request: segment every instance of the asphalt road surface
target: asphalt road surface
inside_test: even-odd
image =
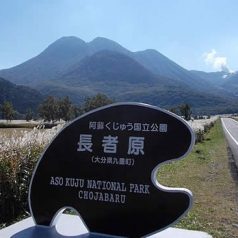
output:
[[[222,121],[223,129],[225,133],[225,135],[227,139],[227,141],[233,155],[237,167],[238,169],[238,121],[235,120],[230,118],[223,118],[221,119]]]

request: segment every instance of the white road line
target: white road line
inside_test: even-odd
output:
[[[228,130],[226,126],[225,125],[224,120],[223,122],[223,118],[222,117],[222,122],[223,126],[232,139],[236,144],[237,145],[238,145],[238,141],[234,138]]]
[[[238,121],[232,118],[229,119],[233,120],[236,124],[238,124]],[[237,125],[237,126],[238,126],[238,125]]]

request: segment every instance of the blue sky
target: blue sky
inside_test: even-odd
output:
[[[0,0],[0,69],[14,66],[36,56],[50,44],[62,36],[76,36],[88,42],[98,36],[106,37],[117,42],[132,51],[144,50],[150,48],[155,49],[185,68],[207,71],[217,71],[225,68],[229,70],[238,70],[237,60],[238,56],[238,0],[233,0]]]

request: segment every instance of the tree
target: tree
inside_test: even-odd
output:
[[[169,111],[175,114],[178,114],[178,107],[173,107],[169,109]]]
[[[9,121],[13,120],[16,113],[16,111],[15,111],[13,106],[11,102],[7,101],[4,101],[4,102],[0,109],[1,109],[2,117],[3,118],[7,120],[11,120]]]
[[[183,116],[185,120],[189,121],[191,118],[192,110],[191,112],[191,107],[187,104],[183,104],[179,106],[179,108],[181,116]]]
[[[58,114],[58,103],[56,98],[52,96],[48,96],[40,105],[38,111],[40,116],[46,121],[53,121],[53,122],[57,120]]]
[[[78,109],[77,107],[73,105],[68,96],[65,97],[61,99],[61,98],[58,99],[52,96],[50,96],[44,100],[42,104],[40,104],[38,111],[41,117],[46,121],[54,121],[62,119],[66,121],[68,121],[78,116]]]
[[[62,119],[66,121],[68,121],[74,117],[75,111],[75,107],[70,100],[68,96],[64,97],[66,98],[60,99],[58,101],[58,116],[57,114],[58,119]]]
[[[85,101],[85,102],[82,107],[82,112],[85,112],[83,113],[90,111],[99,107],[113,103],[113,101],[105,95],[100,93],[92,97],[87,98]]]
[[[29,121],[33,119],[33,111],[30,109],[28,109],[25,116],[25,120],[28,121]]]

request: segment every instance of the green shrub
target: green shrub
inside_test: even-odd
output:
[[[42,150],[42,146],[38,146],[34,145],[34,146],[26,148],[19,148],[19,150],[14,150],[4,151],[0,156],[0,192],[1,196],[0,205],[0,223],[3,223],[7,225],[13,222],[17,217],[22,216],[28,214],[28,205],[27,201],[28,195],[28,190],[33,169],[34,169],[37,160]]]
[[[196,133],[196,143],[200,143],[205,139],[205,135],[204,131],[200,130],[199,129]]]
[[[205,140],[205,136],[210,130],[214,125],[214,122],[211,122],[211,123],[204,125],[204,129],[203,130],[199,129],[199,130],[195,132],[196,136],[196,143],[200,143],[204,141]]]
[[[12,129],[12,133],[4,135],[4,133],[0,133],[0,204],[0,227],[2,227],[16,221],[19,217],[21,218],[29,214],[28,203],[28,190],[32,173],[37,161],[44,148],[61,128],[64,125],[58,125],[58,126],[47,130],[39,128],[35,128],[30,131],[24,131],[21,133],[17,133],[17,131]]]

